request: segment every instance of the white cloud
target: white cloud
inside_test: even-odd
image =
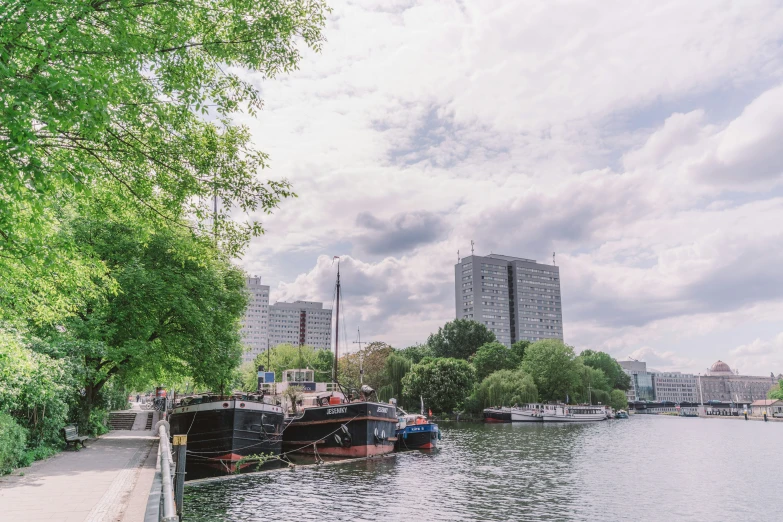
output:
[[[767,375],[770,371],[776,374],[783,373],[783,331],[771,339],[763,339],[757,338],[752,342],[738,346],[730,352],[733,357],[734,367],[738,368],[743,374],[760,375]]]
[[[777,139],[783,129],[783,58],[779,36],[783,30],[783,11],[778,3],[682,2],[587,4],[499,2],[335,2],[322,55],[308,54],[297,73],[268,82],[249,75],[262,88],[267,106],[257,120],[243,117],[260,149],[271,154],[271,169],[262,175],[290,179],[300,196],[263,220],[269,235],[253,243],[242,264],[252,273],[261,273],[280,299],[320,299],[330,303],[334,272],[331,255],[344,255],[347,326],[400,345],[425,340],[428,333],[454,316],[453,267],[459,249],[464,256],[474,238],[478,253],[497,252],[548,260],[555,250],[562,273],[566,340],[578,347],[605,347],[619,357],[641,349],[693,371],[726,357],[733,344],[706,341],[713,332],[746,333],[780,319],[748,310],[781,310],[783,246],[779,225],[783,220],[783,195],[775,173],[783,161]],[[688,337],[689,345],[675,349],[666,344]]]

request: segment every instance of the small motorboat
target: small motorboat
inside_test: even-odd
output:
[[[617,419],[628,419],[629,417],[628,412],[624,410],[620,410],[616,412],[615,417]]]
[[[437,424],[433,423],[423,415],[419,414],[408,414],[401,410],[401,414],[398,416],[398,420],[396,432],[396,449],[399,451],[419,449],[435,449],[437,446],[437,442],[441,437]]]

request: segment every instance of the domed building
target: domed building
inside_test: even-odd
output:
[[[704,403],[711,401],[731,402],[742,404],[750,404],[754,401],[766,399],[768,391],[778,382],[772,373],[770,376],[746,376],[732,370],[728,364],[718,359],[709,369],[706,375],[701,377],[698,391]]]
[[[734,375],[734,373],[731,369],[728,364],[720,360],[718,360],[711,366],[708,375]]]

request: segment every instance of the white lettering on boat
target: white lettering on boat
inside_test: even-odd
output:
[[[384,407],[377,407],[377,413],[386,413],[388,412],[388,408]]]
[[[328,408],[326,414],[328,415],[344,413],[348,412],[347,411],[347,407],[341,407],[337,408]]]

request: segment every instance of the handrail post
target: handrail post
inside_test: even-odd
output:
[[[175,435],[173,438],[174,453],[176,465],[174,490],[175,494],[175,502],[178,514],[181,518],[183,509],[184,486],[186,463],[187,435]]]

